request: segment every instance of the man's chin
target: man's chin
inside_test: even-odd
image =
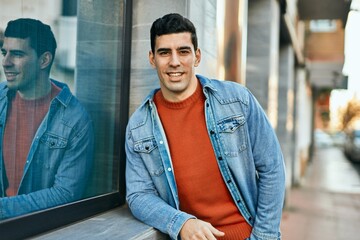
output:
[[[17,90],[18,89],[17,85],[13,82],[11,81],[7,81],[7,87],[11,90]]]

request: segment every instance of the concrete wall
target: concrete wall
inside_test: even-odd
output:
[[[294,152],[295,158],[292,167],[292,185],[300,185],[306,171],[307,165],[311,158],[311,148],[313,121],[313,111],[312,94],[310,85],[307,76],[307,70],[304,68],[296,68],[295,74],[296,82],[296,94],[295,107],[296,105],[295,114],[296,119],[295,122],[295,147]]]
[[[291,46],[291,45],[287,44],[280,47],[279,78],[279,87],[278,96],[279,100],[278,109],[279,107],[278,116],[278,122],[276,131],[282,150],[284,156],[287,174],[290,177],[292,173],[292,169],[291,167],[294,161],[294,152],[295,146],[294,142],[295,130],[295,118],[294,114],[295,94],[295,62],[294,51]],[[288,189],[291,185],[291,178],[288,177],[286,185]]]
[[[280,10],[278,1],[274,0],[254,0],[249,1],[248,26],[248,40],[246,81],[246,85],[254,94],[258,99],[260,104],[266,111],[273,127],[276,128],[277,123],[278,99],[278,82],[279,46],[279,24]]]

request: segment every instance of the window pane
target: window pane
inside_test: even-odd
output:
[[[101,194],[119,191],[119,174],[120,164],[119,135],[120,87],[122,49],[121,44],[123,21],[123,1],[73,1],[51,0],[19,1],[3,0],[1,4],[0,23],[0,32],[4,32],[8,21],[20,18],[29,18],[38,19],[44,23],[50,25],[57,42],[57,48],[53,64],[51,65],[50,78],[57,82],[40,81],[37,73],[48,67],[41,64],[54,55],[35,51],[28,37],[20,40],[16,37],[5,37],[2,48],[0,79],[3,84],[8,86],[9,91],[0,90],[0,95],[5,97],[0,100],[1,109],[0,116],[3,121],[0,130],[4,137],[0,147],[1,154],[0,163],[0,203],[3,215],[0,215],[0,220],[56,206]],[[17,81],[28,81],[28,84],[11,87]],[[64,91],[64,84],[68,86],[68,91]],[[70,91],[76,98],[70,98]],[[36,85],[35,82],[44,82]]]
[[[128,116],[126,109],[122,109],[120,98],[124,81],[121,79],[123,70],[123,52],[122,47],[124,22],[123,18],[124,6],[123,1],[93,1],[79,0],[78,27],[77,54],[76,82],[75,87],[77,91],[77,95],[89,111],[94,122],[96,147],[95,148],[95,158],[94,167],[88,190],[89,196],[111,192],[119,190],[119,167],[120,151],[122,144],[118,142],[122,140],[118,129],[120,124],[119,119],[120,115]]]

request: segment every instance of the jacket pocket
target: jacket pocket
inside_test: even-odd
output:
[[[52,172],[49,169],[57,169],[61,162],[64,154],[68,145],[68,139],[59,136],[55,134],[49,132],[45,132],[40,139],[39,144],[34,153],[33,162],[33,169],[48,169],[46,172]],[[34,151],[35,149],[30,150]],[[44,175],[44,173],[41,174]]]
[[[243,115],[235,115],[222,119],[217,122],[218,129],[220,134],[220,138],[225,154],[229,157],[237,157],[240,152],[244,151],[247,147],[246,129],[245,126],[246,120]]]
[[[159,176],[163,174],[164,172],[164,168],[161,159],[158,147],[156,141],[154,137],[149,137],[151,138],[142,139],[134,143],[134,151],[138,153],[140,155],[144,162],[151,176]]]
[[[41,137],[40,142],[47,146],[51,149],[61,148],[65,148],[67,145],[67,139],[63,138],[53,134],[47,133],[46,133]]]
[[[144,139],[135,143],[134,146],[134,151],[140,153],[145,153],[150,154],[157,146],[155,139],[156,138],[151,138],[149,139]]]

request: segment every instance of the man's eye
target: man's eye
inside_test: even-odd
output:
[[[12,55],[16,57],[22,57],[24,54],[20,52],[14,52]]]
[[[181,50],[180,53],[182,55],[186,55],[190,53],[190,51],[188,50]]]
[[[164,56],[169,55],[169,52],[163,51],[165,52],[159,52],[159,55]]]

